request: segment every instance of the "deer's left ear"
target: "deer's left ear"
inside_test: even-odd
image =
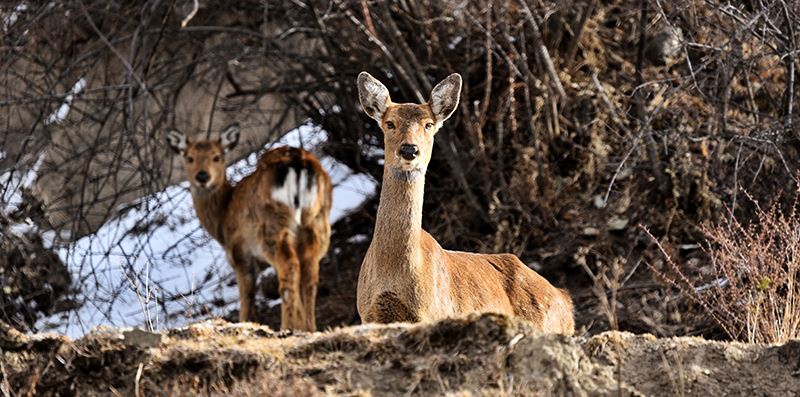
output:
[[[188,144],[186,136],[182,133],[176,130],[171,130],[167,132],[166,138],[168,142],[169,146],[175,153],[179,154],[183,154],[187,148]]]
[[[429,103],[436,119],[437,126],[440,127],[444,121],[448,119],[455,110],[459,102],[462,83],[462,77],[457,73],[453,73],[434,87],[431,93],[431,98]]]
[[[239,140],[240,136],[240,127],[238,123],[233,123],[222,130],[220,134],[220,142],[223,148],[226,153],[228,152],[236,146]]]

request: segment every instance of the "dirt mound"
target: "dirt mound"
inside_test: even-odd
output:
[[[311,334],[276,332],[265,326],[209,321],[157,334],[138,330],[100,329],[75,342],[56,335],[25,336],[9,327],[0,328],[0,348],[2,352],[2,388],[14,395],[220,395],[377,395],[681,395],[791,395],[800,389],[800,342],[795,341],[779,346],[753,345],[707,341],[699,338],[656,338],[651,335],[607,332],[587,339],[537,333],[527,322],[497,315],[485,314],[427,324],[364,325]]]

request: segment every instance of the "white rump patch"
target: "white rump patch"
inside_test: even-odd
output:
[[[289,168],[284,183],[282,187],[272,189],[272,199],[282,203],[294,211],[294,219],[297,224],[301,224],[301,219],[302,209],[308,208],[312,206],[316,200],[316,181],[308,173],[305,169],[300,170],[299,175],[295,168]]]

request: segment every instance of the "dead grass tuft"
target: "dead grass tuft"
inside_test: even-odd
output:
[[[765,211],[755,199],[749,198],[755,208],[755,220],[746,225],[731,215],[723,223],[702,228],[707,240],[705,250],[710,260],[711,270],[707,276],[689,276],[671,259],[662,246],[658,244],[675,276],[656,270],[659,275],[672,285],[678,288],[684,296],[698,303],[705,311],[731,338],[756,343],[782,343],[800,336],[800,284],[797,279],[800,272],[800,216],[797,212],[798,201],[796,195],[787,212],[782,211],[779,199]]]

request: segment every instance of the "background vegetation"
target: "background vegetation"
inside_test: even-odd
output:
[[[766,289],[772,291],[768,307],[785,308],[780,318],[796,313],[797,218],[794,212],[799,136],[796,102],[798,3],[781,1],[530,1],[326,1],[246,2],[155,0],[141,2],[76,0],[52,2],[20,1],[2,8],[4,28],[0,67],[3,188],[3,239],[17,238],[12,226],[24,221],[56,232],[55,246],[63,246],[138,205],[137,198],[160,191],[182,178],[162,140],[168,127],[209,133],[232,119],[241,121],[250,137],[236,157],[261,148],[292,127],[308,122],[328,133],[318,151],[380,182],[382,137],[379,130],[359,109],[354,83],[357,73],[365,69],[394,89],[394,100],[424,101],[433,84],[453,71],[465,79],[460,108],[439,134],[426,189],[424,226],[447,248],[485,252],[510,251],[558,285],[567,287],[576,299],[578,322],[589,334],[611,328],[664,335],[687,334],[773,341],[773,336],[753,337],[740,316],[764,315],[747,311]],[[355,280],[368,241],[378,196],[334,224],[333,245],[322,271],[318,319],[322,326],[355,323]],[[73,308],[88,278],[47,294],[74,296],[72,304],[35,306],[38,314],[19,314],[42,289],[15,289],[3,303],[3,320],[22,328],[33,326],[36,316]],[[22,258],[3,262],[0,284],[18,286],[14,269],[32,265]],[[122,232],[147,234],[150,223],[144,219]],[[277,323],[276,309],[264,307],[263,321]],[[24,193],[22,204],[9,207],[11,192]],[[94,298],[113,305],[114,288]],[[36,170],[35,182],[11,177]],[[783,327],[780,319],[764,316],[766,326]],[[69,113],[53,119],[67,102]],[[152,257],[154,267],[164,258]]]

